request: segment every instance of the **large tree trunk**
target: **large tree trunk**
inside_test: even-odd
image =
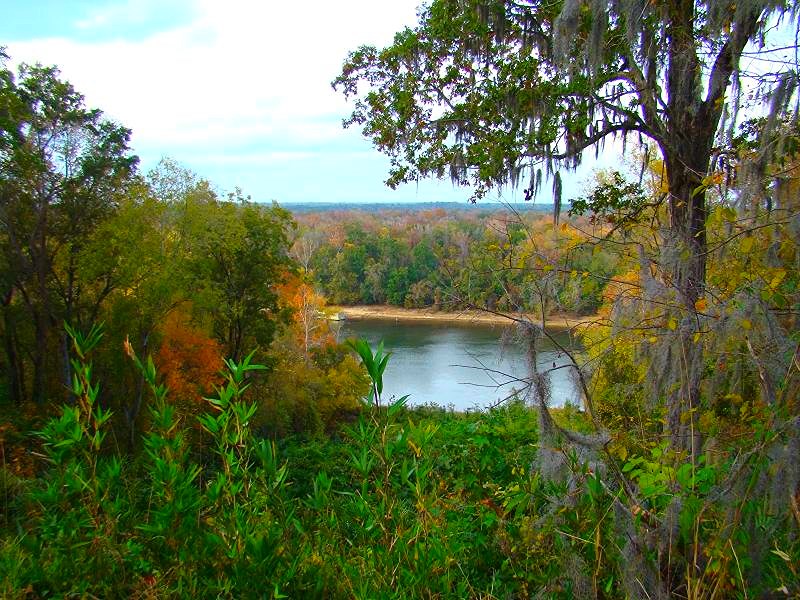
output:
[[[16,321],[12,312],[13,308],[10,305],[12,298],[12,294],[8,294],[3,303],[4,337],[6,357],[7,357],[7,373],[9,394],[9,398],[14,406],[21,404],[25,397],[24,372],[24,368],[17,349]]]
[[[687,118],[679,138],[672,141],[672,153],[666,154],[666,162],[669,190],[670,232],[665,257],[672,257],[667,266],[675,296],[675,312],[681,317],[696,315],[697,302],[704,295],[707,255],[706,224],[707,211],[703,180],[707,174],[714,132],[705,121]],[[697,320],[680,318],[681,323],[677,348],[673,347],[672,360],[676,361],[674,372],[679,373],[679,385],[674,385],[667,395],[667,422],[673,448],[698,457],[702,450],[702,439],[698,422],[700,399],[700,387],[704,359],[702,348],[694,338],[695,328],[691,324]]]
[[[679,155],[667,155],[667,170],[669,189],[670,230],[665,257],[672,257],[667,266],[675,296],[675,312],[681,316],[696,314],[696,302],[703,296],[706,273],[706,205],[702,181],[706,174],[710,158],[710,142],[707,133],[695,127],[696,136],[690,133],[682,146],[687,150]],[[695,328],[688,324],[694,320],[680,319],[678,348],[673,350],[672,360],[677,361],[675,372],[680,374],[680,383],[667,393],[667,420],[673,448],[699,456],[702,444],[698,419],[703,358],[702,348],[694,339]],[[687,146],[690,139],[696,140],[692,146]]]
[[[70,256],[67,274],[67,283],[64,295],[64,322],[73,327],[80,327],[80,323],[73,322],[74,317],[73,313],[73,309],[75,294],[75,262],[74,245],[70,244]],[[72,404],[75,400],[72,390],[72,365],[70,359],[70,340],[66,331],[62,326],[61,337],[62,384],[65,390],[65,401]]]
[[[718,105],[708,105],[700,95],[700,66],[694,43],[694,4],[692,0],[678,0],[669,4],[669,21],[667,32],[669,44],[667,134],[661,143],[669,188],[670,229],[664,255],[665,265],[675,297],[674,313],[679,317],[695,314],[697,301],[703,296],[706,273],[706,201],[703,181],[707,174],[720,113]],[[673,449],[698,455],[701,450],[702,441],[697,424],[703,356],[701,347],[694,341],[694,329],[687,319],[680,319],[678,347],[672,346],[673,372],[679,374],[679,385],[672,385],[667,393],[667,421]]]
[[[707,157],[704,165],[695,167],[682,165],[684,156],[667,160],[667,168],[670,197],[669,205],[670,215],[670,226],[669,253],[676,257],[671,265],[672,286],[677,293],[677,300],[689,310],[694,310],[695,304],[703,294],[706,271],[706,253],[707,249],[705,224],[706,215],[705,192],[699,189],[708,163]]]
[[[38,404],[43,406],[46,394],[45,385],[47,363],[46,365],[47,341],[49,328],[47,322],[47,317],[40,313],[35,316],[35,346],[33,350],[33,372],[32,399]]]
[[[131,404],[123,405],[123,410],[128,426],[128,440],[129,450],[132,455],[135,451],[136,445],[136,425],[144,402],[145,380],[143,375],[137,374],[136,394]],[[147,356],[149,348],[149,331],[141,333],[140,339],[140,356]]]
[[[48,281],[51,266],[47,243],[48,213],[48,206],[49,198],[42,198],[38,208],[37,225],[30,244],[30,260],[35,278],[35,282],[38,299],[38,306],[33,305],[34,309],[35,345],[33,353],[33,379],[32,392],[33,400],[38,404],[44,404],[46,393],[45,387],[47,362],[48,342],[50,327],[50,303]]]

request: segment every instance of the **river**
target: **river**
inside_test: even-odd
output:
[[[409,394],[409,405],[433,404],[458,410],[482,409],[513,393],[525,389],[525,384],[513,379],[525,377],[527,372],[526,361],[523,350],[517,344],[501,342],[503,329],[499,326],[448,323],[440,324],[383,320],[351,320],[336,324],[339,340],[357,336],[366,339],[374,349],[382,339],[385,350],[392,352],[384,377],[384,400]],[[580,397],[568,367],[551,371],[552,394],[550,406],[562,406],[567,402],[578,403]],[[553,346],[545,346],[538,356],[539,370],[551,369],[568,363],[568,359]],[[567,335],[562,334],[563,342],[567,342]]]

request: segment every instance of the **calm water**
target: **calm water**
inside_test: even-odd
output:
[[[525,387],[524,383],[511,381],[516,377],[524,377],[527,372],[524,355],[519,347],[501,342],[502,328],[483,325],[462,325],[367,320],[341,322],[338,338],[360,337],[369,341],[373,348],[383,339],[385,350],[393,352],[384,376],[384,399],[410,394],[409,404],[435,404],[460,410],[485,407]],[[552,406],[561,406],[566,402],[579,403],[579,397],[570,373],[571,369],[564,368],[552,371]],[[539,355],[539,365],[542,370],[565,364],[569,361],[554,349],[547,351],[546,347]],[[493,373],[483,368],[499,372]]]

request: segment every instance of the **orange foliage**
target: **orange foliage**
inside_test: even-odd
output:
[[[640,296],[640,287],[641,279],[638,269],[633,269],[616,277],[608,283],[603,293],[604,303],[598,313],[607,317],[610,313],[610,307],[619,297],[624,295],[627,298],[634,298]]]
[[[325,305],[325,298],[317,293],[312,286],[296,275],[288,275],[277,291],[283,304],[291,308],[293,313],[292,332],[298,344],[303,348],[307,355],[311,347],[326,345],[334,341],[328,322],[321,311]]]
[[[163,327],[163,341],[156,357],[156,363],[170,391],[170,397],[177,401],[199,402],[203,396],[209,395],[213,390],[215,385],[221,383],[219,372],[223,365],[220,346],[216,340],[210,338],[199,329],[190,324],[187,315],[176,311],[168,317]]]

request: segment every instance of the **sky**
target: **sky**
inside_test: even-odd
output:
[[[356,128],[343,130],[341,122],[353,109],[330,85],[349,52],[364,44],[388,46],[395,32],[416,23],[417,0],[340,0],[336,2],[309,0],[301,4],[255,0],[1,0],[0,42],[15,63],[24,62],[58,66],[66,80],[85,96],[87,106],[102,109],[107,116],[133,130],[132,149],[140,157],[142,172],[153,167],[167,155],[213,183],[223,193],[237,187],[257,201],[300,202],[362,202],[467,201],[471,192],[446,182],[426,181],[392,190],[384,185],[389,163]],[[580,194],[596,163],[592,161],[576,173],[565,176],[564,193],[566,199]],[[521,203],[521,191],[503,190],[500,200]],[[551,201],[546,190],[539,201]],[[496,194],[486,201],[498,201]]]

